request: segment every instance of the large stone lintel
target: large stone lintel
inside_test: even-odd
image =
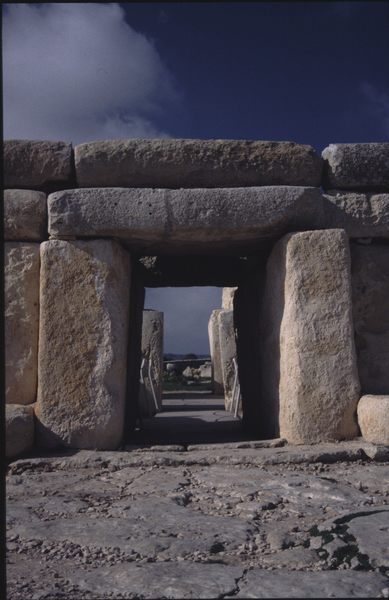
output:
[[[115,449],[122,440],[126,383],[130,275],[130,261],[128,253],[115,242],[103,240],[68,242],[55,240],[41,244],[41,301],[38,372],[38,398],[36,406],[38,445],[51,447],[61,445],[77,448]]]
[[[113,186],[178,188],[183,187],[230,187],[272,185],[290,185],[319,186],[321,180],[322,160],[311,146],[288,142],[233,140],[154,139],[156,140],[132,139],[128,140],[101,141],[85,143],[75,147],[75,159],[77,182],[80,187],[108,187]]]
[[[56,237],[74,235],[78,237],[113,237],[124,240],[134,247],[162,250],[174,246],[186,249],[192,246],[196,249],[214,247],[230,248],[239,245],[255,244],[258,240],[277,237],[291,230],[320,227],[322,220],[322,199],[319,189],[309,187],[273,186],[252,188],[186,189],[181,190],[116,188],[68,190],[51,194],[48,199],[49,223],[49,234]]]

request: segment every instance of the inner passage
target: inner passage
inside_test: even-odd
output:
[[[173,444],[210,443],[242,440],[244,436],[241,419],[242,413],[236,357],[232,304],[222,309],[222,287],[165,287],[161,288],[146,288],[145,303],[142,328],[142,360],[138,406],[138,422],[136,432],[136,443],[155,444]]]

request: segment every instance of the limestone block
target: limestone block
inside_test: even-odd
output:
[[[75,147],[75,159],[77,182],[80,187],[120,186],[139,187],[165,187],[169,188],[190,187],[230,187],[268,185],[296,185],[319,186],[321,180],[322,160],[311,146],[287,142],[231,140],[155,139],[156,140],[130,139],[84,143]]]
[[[276,244],[268,261],[263,309],[261,338],[263,395],[275,428],[279,417],[279,434],[292,443],[313,443],[352,438],[357,435],[356,409],[360,388],[357,372],[352,319],[350,261],[348,240],[344,230],[310,231],[286,235]]]
[[[233,310],[234,306],[234,298],[237,287],[225,287],[223,288],[222,297],[222,308],[226,310]]]
[[[30,190],[15,190],[4,190],[4,239],[12,241],[14,240],[25,241],[41,241],[47,236],[47,208],[46,195],[42,192]]]
[[[331,190],[323,194],[324,212],[324,219],[323,223],[326,228],[343,228],[349,237],[353,238],[372,237],[372,238],[379,237],[389,238],[389,194],[385,193],[377,194],[371,193],[366,194],[358,192],[346,192],[338,190]]]
[[[16,188],[42,188],[49,184],[57,184],[61,187],[70,181],[72,172],[72,147],[70,143],[61,142],[26,140],[6,140],[4,144],[4,181],[5,187]]]
[[[217,309],[212,312],[208,324],[208,332],[210,349],[212,368],[212,376],[213,390],[214,394],[224,394],[223,378],[220,349],[219,325],[218,316],[222,309]]]
[[[220,310],[218,314],[219,331],[220,349],[225,399],[225,408],[228,412],[232,410],[233,390],[235,371],[233,363],[233,359],[237,357],[234,324],[233,315],[233,311]]]
[[[323,150],[322,156],[325,161],[324,176],[324,184],[326,188],[352,189],[359,190],[389,190],[389,143],[344,143],[340,144],[331,144]]]
[[[210,242],[213,248],[218,245],[229,250],[235,245],[251,243],[256,244],[259,239],[277,236],[301,228],[315,229],[322,226],[322,197],[319,189],[288,186],[252,187],[254,188],[184,189],[179,190],[114,188],[66,190],[50,194],[48,198],[49,231],[52,236],[113,237],[122,239],[134,246],[162,250],[173,245],[181,250],[195,246],[197,252],[200,246],[206,248]]]
[[[359,376],[363,394],[389,394],[389,246],[384,244],[360,245],[352,242],[351,247],[352,269],[353,303],[353,311]]]
[[[141,351],[142,356],[151,362],[151,370],[152,382],[156,396],[159,409],[162,409],[163,346],[164,316],[163,312],[152,310],[143,310]],[[153,416],[156,412],[155,404],[149,379],[146,377],[144,387],[140,390],[141,412],[142,416]]]
[[[12,404],[30,404],[36,401],[37,381],[39,310],[39,243],[6,242],[4,246],[5,304],[5,366],[6,402]]]
[[[389,395],[366,395],[361,397],[359,402],[357,411],[358,417],[358,422],[363,438],[368,441],[377,444],[389,445]]]
[[[6,458],[13,458],[31,449],[34,443],[34,414],[32,406],[23,406],[11,404],[6,404],[5,424],[6,436]]]
[[[102,240],[69,242],[53,240],[41,244],[41,300],[38,375],[38,398],[36,407],[38,444],[48,447],[62,445],[77,448],[115,449],[122,440],[126,383],[127,351],[129,311],[130,261],[128,253],[116,242]]]

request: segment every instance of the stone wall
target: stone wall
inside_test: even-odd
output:
[[[363,394],[369,395],[369,412],[381,406],[388,389],[387,256],[389,233],[389,144],[329,144],[320,157],[312,147],[288,142],[217,140],[125,140],[82,144],[75,147],[63,142],[13,140],[4,142],[4,196],[7,420],[14,442],[20,422],[30,432],[13,445],[19,453],[35,444],[71,446],[77,448],[116,448],[122,442],[124,421],[130,424],[136,403],[140,333],[134,329],[130,296],[138,286],[131,282],[130,265],[143,255],[180,257],[212,257],[216,265],[220,255],[235,262],[258,255],[260,244],[275,245],[269,265],[267,290],[257,292],[259,305],[276,295],[270,320],[279,324],[280,337],[261,332],[255,317],[253,331],[245,324],[238,355],[263,334],[269,341],[272,354],[262,359],[263,385],[259,380],[257,398],[246,382],[247,372],[241,364],[244,413],[273,419],[273,431],[280,427],[291,442],[355,436],[359,378]],[[327,433],[312,419],[327,412],[332,415]],[[240,285],[226,270],[224,286]],[[294,363],[293,369],[284,362],[285,351]],[[303,399],[312,385],[312,403]],[[347,253],[351,241],[351,276]],[[281,376],[274,367],[274,357],[279,361]],[[356,359],[353,353],[353,331],[356,337]],[[278,274],[271,265],[280,260]],[[331,293],[330,273],[336,284]],[[251,307],[246,297],[240,306]],[[273,368],[263,372],[267,360]],[[335,339],[324,342],[330,331]],[[183,278],[190,282],[190,268]],[[213,277],[209,266],[206,281]],[[139,313],[140,290],[135,312]],[[337,363],[343,359],[342,374]],[[335,378],[329,366],[335,364]],[[202,277],[197,268],[195,281]],[[337,301],[345,310],[336,310]]]

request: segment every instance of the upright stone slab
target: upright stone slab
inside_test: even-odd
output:
[[[4,244],[5,278],[5,366],[6,402],[12,404],[30,404],[36,402],[37,384],[38,341],[39,317],[39,244],[35,243],[10,242]]]
[[[389,246],[384,244],[361,245],[353,242],[351,246],[352,270],[353,304],[353,311],[359,377],[363,394],[389,394]]]
[[[233,391],[235,371],[233,360],[237,356],[233,314],[232,310],[227,311],[221,310],[218,315],[219,329],[220,350],[222,367],[224,393],[225,397],[225,409],[229,411],[233,409],[232,405],[233,397]]]
[[[375,190],[389,191],[389,143],[343,143],[339,144],[331,144],[323,150],[322,156],[325,161],[324,176],[324,184],[326,188],[334,189]]]
[[[237,288],[238,287],[225,287],[223,288],[222,297],[222,308],[226,310],[233,310],[234,306],[234,298]]]
[[[309,231],[287,235],[276,244],[268,262],[262,324],[262,375],[264,394],[275,425],[279,417],[279,435],[292,443],[313,443],[352,438],[358,434],[356,410],[360,389],[356,365],[353,330],[351,296],[350,260],[348,240],[344,230]]]
[[[39,372],[38,399],[36,408],[38,444],[49,447],[61,445],[77,448],[115,449],[122,440],[126,383],[130,272],[130,261],[128,253],[116,242],[103,240],[70,242],[54,240],[41,244],[41,301],[39,347]]]
[[[47,236],[47,209],[46,194],[42,192],[31,190],[15,190],[4,190],[4,240],[33,241],[43,241]]]
[[[6,140],[4,144],[4,181],[5,187],[14,188],[24,188],[41,189],[47,186],[56,187],[69,187],[72,176],[72,147],[70,143],[61,142],[30,140]]]
[[[239,140],[145,139],[120,140],[88,142],[75,147],[75,161],[77,182],[80,187],[105,187],[113,186],[136,187],[165,187],[169,188],[192,187],[229,187],[267,185],[298,185],[319,186],[321,180],[322,160],[311,146],[288,142]]]
[[[150,366],[150,372],[159,410],[162,408],[163,347],[163,330],[164,316],[163,312],[152,310],[143,310],[141,351],[142,355]],[[157,411],[149,378],[146,377],[144,385],[140,389],[140,400],[141,412],[143,416],[153,416]],[[148,375],[148,368],[142,370]]]
[[[222,309],[217,309],[212,312],[208,324],[208,331],[212,369],[212,378],[213,392],[218,395],[224,394],[223,378],[221,358],[218,316]]]

